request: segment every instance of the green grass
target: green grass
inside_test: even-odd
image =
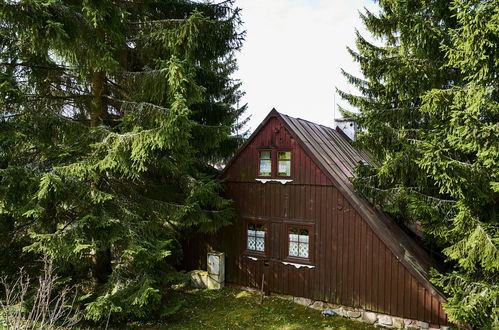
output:
[[[331,317],[323,317],[319,311],[299,305],[287,300],[272,296],[264,298],[263,304],[259,305],[260,299],[259,294],[226,288],[222,290],[193,290],[184,292],[182,296],[185,301],[184,306],[173,316],[159,324],[141,325],[140,329],[321,329],[325,328],[336,329],[376,329],[374,327],[337,316]]]

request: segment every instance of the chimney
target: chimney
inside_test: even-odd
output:
[[[333,127],[338,131],[342,133],[352,141],[355,140],[355,136],[357,129],[357,125],[354,118],[336,118],[338,119],[334,119],[334,125]]]

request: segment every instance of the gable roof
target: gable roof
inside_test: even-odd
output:
[[[315,163],[327,176],[378,236],[386,245],[401,263],[405,265],[408,271],[420,281],[427,290],[441,301],[445,301],[442,294],[430,283],[428,271],[430,267],[435,267],[434,263],[424,250],[381,210],[371,205],[368,201],[355,191],[350,179],[355,176],[355,167],[361,163],[377,166],[367,153],[354,148],[349,139],[335,129],[298,118],[294,118],[280,113],[273,109],[272,110],[227,165],[221,175],[221,177],[251,141],[263,128],[271,118],[279,118],[289,132]]]

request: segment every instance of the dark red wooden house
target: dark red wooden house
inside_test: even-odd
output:
[[[284,115],[273,109],[226,167],[221,176],[225,181],[226,197],[233,200],[237,215],[234,224],[209,240],[208,247],[226,253],[226,281],[246,286],[259,288],[264,277],[266,291],[320,300],[439,325],[448,324],[442,306],[444,298],[429,281],[428,269],[433,264],[424,250],[388,217],[355,192],[349,179],[354,175],[353,168],[362,162],[373,163],[367,155],[354,149],[346,137],[334,129]],[[200,255],[197,240],[189,248],[190,267],[199,267],[207,254]]]

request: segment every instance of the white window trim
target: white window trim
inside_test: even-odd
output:
[[[286,265],[291,265],[297,268],[305,267],[308,268],[312,269],[316,267],[312,265],[311,265],[295,263],[290,262],[286,262],[282,261],[283,264]]]
[[[284,184],[294,181],[290,179],[271,179],[273,178],[267,179],[263,179],[257,178],[254,180],[261,182],[261,183],[272,182],[281,182],[279,183]]]

